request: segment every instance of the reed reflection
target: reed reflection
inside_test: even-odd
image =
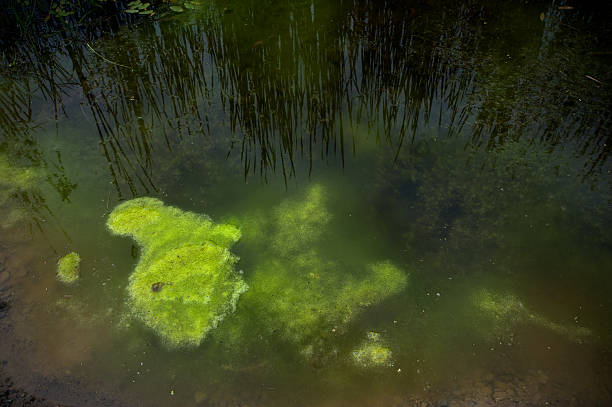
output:
[[[519,28],[529,34],[517,38],[510,33],[499,45],[491,39],[523,16],[506,5],[503,13],[474,1],[433,7],[426,2],[384,2],[356,0],[333,3],[318,1],[284,4],[245,0],[233,5],[229,14],[225,6],[208,5],[194,14],[140,25],[137,30],[119,29],[96,41],[94,33],[75,33],[75,37],[52,38],[56,52],[45,55],[40,50],[46,47],[20,48],[20,57],[34,63],[36,74],[0,93],[3,108],[0,117],[6,139],[18,137],[23,126],[33,126],[31,95],[42,95],[52,104],[58,121],[67,115],[64,104],[77,89],[86,101],[86,115],[94,123],[119,198],[158,191],[157,170],[162,149],[171,152],[185,136],[212,139],[226,146],[229,155],[240,154],[245,178],[254,173],[266,179],[271,173],[280,173],[286,178],[296,175],[296,162],[303,160],[310,171],[319,159],[344,161],[347,154],[357,154],[353,128],[364,126],[383,143],[392,146],[398,154],[402,146],[413,141],[422,126],[432,124],[446,129],[450,136],[461,133],[471,136],[473,145],[493,149],[506,141],[525,137],[554,146],[569,145],[586,158],[585,176],[596,175],[608,164],[610,112],[603,85],[575,83],[562,76],[550,77],[552,71],[565,58],[564,72],[569,75],[584,70],[580,56],[591,37],[583,34],[566,47],[568,35],[563,16],[551,6],[544,24],[528,24]],[[598,60],[589,62],[594,74],[604,79]],[[581,91],[589,102],[575,102]]]

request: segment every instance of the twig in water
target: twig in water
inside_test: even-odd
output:
[[[89,43],[86,43],[86,46],[95,54],[101,58],[106,62],[117,66],[124,67],[133,71],[134,69],[131,67],[114,62],[108,59],[99,53],[94,49],[92,47]]]
[[[600,84],[604,85],[607,84],[589,75],[585,75],[585,77],[596,82]]]

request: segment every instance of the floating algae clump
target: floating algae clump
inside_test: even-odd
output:
[[[59,259],[57,267],[57,279],[64,283],[70,284],[76,281],[79,277],[79,267],[81,259],[79,255],[75,252],[72,252]]]
[[[393,364],[391,350],[385,346],[380,335],[375,332],[368,332],[366,341],[363,342],[360,347],[352,352],[352,360],[356,365],[364,368],[390,366]]]
[[[485,289],[479,289],[472,296],[473,304],[487,317],[492,321],[493,326],[492,333],[499,337],[504,337],[511,334],[509,331],[515,326],[522,323],[528,323],[548,329],[560,335],[565,336],[575,342],[581,342],[591,335],[591,331],[583,327],[577,327],[568,326],[553,322],[540,315],[531,312],[517,297],[507,294],[505,295],[493,293]]]
[[[113,233],[131,237],[142,247],[142,254],[134,272],[130,277],[128,288],[130,304],[135,315],[161,336],[168,345],[174,347],[200,344],[210,330],[215,328],[226,315],[234,311],[238,297],[249,288],[234,271],[234,265],[238,259],[228,250],[241,236],[239,229],[231,225],[214,224],[209,217],[166,206],[159,200],[152,198],[138,198],[118,205],[109,216],[107,225]]]

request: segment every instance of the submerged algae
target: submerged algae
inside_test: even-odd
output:
[[[269,250],[259,250],[268,254],[259,258],[249,281],[251,289],[243,298],[242,306],[255,310],[263,324],[264,329],[298,346],[302,355],[309,359],[318,359],[332,348],[329,344],[333,337],[342,333],[363,309],[381,302],[386,298],[403,290],[407,283],[408,275],[388,261],[352,265],[341,260],[342,253],[329,257],[323,250],[327,227],[332,218],[327,208],[327,197],[325,187],[315,184],[304,195],[303,199],[288,199],[273,210],[268,225],[262,226],[261,221],[255,223],[263,233],[258,236],[252,236],[260,245],[268,242]],[[248,228],[249,222],[242,222]]]
[[[392,357],[392,353],[390,349],[386,347],[379,333],[375,332],[368,332],[366,336],[366,340],[362,343],[360,347],[352,352],[352,360],[357,366],[366,368],[373,367],[379,367],[390,366],[393,364]]]
[[[19,200],[19,195],[34,189],[39,182],[43,179],[43,175],[41,171],[32,167],[22,167],[14,165],[5,154],[0,154],[0,208],[9,207],[9,212],[3,216],[2,227],[9,227],[26,217],[28,213],[23,207],[10,208],[9,202],[13,199]]]
[[[130,304],[135,315],[161,336],[168,345],[174,347],[200,344],[210,330],[215,328],[226,315],[233,312],[239,297],[249,286],[233,271],[237,258],[228,250],[241,236],[239,229],[231,225],[215,224],[209,217],[166,206],[160,200],[152,198],[137,198],[118,205],[109,216],[107,226],[115,234],[132,237],[142,248],[142,254],[134,272],[130,276],[128,288]]]
[[[306,193],[305,199],[300,201],[288,200],[280,204],[274,211],[274,220],[276,224],[276,231],[273,241],[273,246],[276,251],[283,255],[288,255],[294,252],[298,252],[308,245],[316,241],[322,234],[325,226],[329,223],[331,216],[325,205],[326,199],[325,191],[321,185],[313,185]]]
[[[315,338],[330,332],[340,333],[364,308],[378,303],[387,297],[400,291],[405,287],[407,280],[406,274],[388,262],[370,265],[364,277],[358,278],[343,273],[338,263],[333,261],[324,261],[314,251],[300,257],[293,263],[280,260],[274,260],[258,267],[251,282],[252,290],[245,300],[261,309],[271,330],[280,331],[285,339],[305,346]]]
[[[0,154],[0,187],[2,187],[2,192],[0,204],[4,203],[4,199],[6,199],[6,194],[10,194],[12,192],[31,188],[41,177],[40,173],[36,170],[32,168],[24,168],[15,166],[11,164],[5,155]]]
[[[473,303],[488,319],[492,320],[493,327],[492,331],[494,335],[504,337],[508,331],[518,324],[527,323],[547,329],[566,337],[574,342],[582,342],[592,334],[590,330],[586,328],[577,326],[568,326],[553,322],[541,315],[534,313],[528,308],[515,296],[508,294],[505,295],[494,293],[486,289],[479,289],[474,292],[471,298]]]
[[[70,284],[75,282],[79,277],[79,268],[81,259],[78,253],[74,252],[71,252],[58,260],[57,269],[57,279],[66,284]]]

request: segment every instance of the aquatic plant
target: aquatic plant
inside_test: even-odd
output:
[[[58,280],[66,284],[71,284],[75,282],[79,277],[79,268],[81,259],[78,253],[74,252],[71,252],[58,260],[57,267],[57,276]]]
[[[210,330],[215,328],[226,315],[234,311],[239,296],[247,290],[248,286],[233,270],[238,258],[230,253],[229,247],[241,237],[240,230],[234,226],[225,224],[216,224],[208,217],[164,205],[162,201],[152,198],[137,198],[118,205],[109,216],[107,226],[114,234],[132,237],[142,249],[141,257],[129,279],[128,292],[133,313],[149,327],[156,331],[170,347],[200,344]]]
[[[391,295],[399,292],[406,286],[407,275],[398,268],[387,262],[370,265],[360,278],[344,274],[338,262],[323,260],[316,252],[312,251],[299,256],[293,263],[281,260],[272,260],[258,267],[251,282],[252,290],[244,300],[262,310],[266,323],[273,331],[280,333],[286,339],[306,346],[313,338],[330,332],[339,333],[365,308],[376,304]]]
[[[327,199],[325,191],[321,185],[313,185],[307,192],[303,200],[287,200],[280,204],[274,211],[274,219],[276,230],[273,240],[273,247],[280,254],[285,256],[304,248],[316,241],[322,234],[331,217],[325,205]]]
[[[376,367],[391,366],[393,363],[391,350],[385,346],[380,334],[376,332],[367,332],[366,339],[359,347],[352,352],[352,360],[357,366],[365,368]]]
[[[0,208],[9,208],[8,213],[2,215],[2,227],[9,227],[26,217],[28,213],[26,209],[22,207],[16,207],[10,204],[15,201],[19,201],[20,195],[32,191],[43,178],[43,174],[39,169],[31,167],[23,167],[15,165],[11,162],[5,154],[0,154]]]
[[[34,168],[26,168],[13,165],[4,154],[0,154],[0,185],[1,189],[0,200],[0,204],[4,203],[7,196],[14,191],[28,189],[35,185],[42,177],[39,171]]]
[[[581,342],[588,338],[592,334],[590,330],[586,328],[577,326],[568,326],[553,322],[541,315],[534,313],[528,308],[516,297],[510,294],[501,294],[493,293],[486,289],[478,289],[473,293],[471,298],[473,303],[489,321],[492,325],[491,333],[498,337],[504,337],[508,335],[510,330],[519,324],[529,323],[552,331],[558,334],[566,337],[575,342]]]
[[[256,313],[265,330],[297,345],[300,349],[300,353],[308,359],[318,359],[334,347],[328,344],[337,335],[341,334],[362,310],[379,303],[390,296],[403,290],[407,283],[408,275],[390,262],[385,261],[362,265],[348,265],[335,256],[331,258],[324,255],[322,248],[328,225],[332,217],[327,208],[327,196],[323,185],[313,185],[305,193],[302,199],[288,199],[273,210],[268,225],[263,224],[259,213],[256,221],[244,222],[247,236],[265,247],[266,240],[270,249],[259,251],[269,253],[257,262],[249,281],[251,289],[243,298],[242,306]],[[254,233],[248,231],[249,226],[257,228]]]
[[[34,168],[20,167],[11,163],[6,155],[0,153],[0,206],[5,205],[14,194],[31,189],[42,179],[42,175],[40,171]]]

